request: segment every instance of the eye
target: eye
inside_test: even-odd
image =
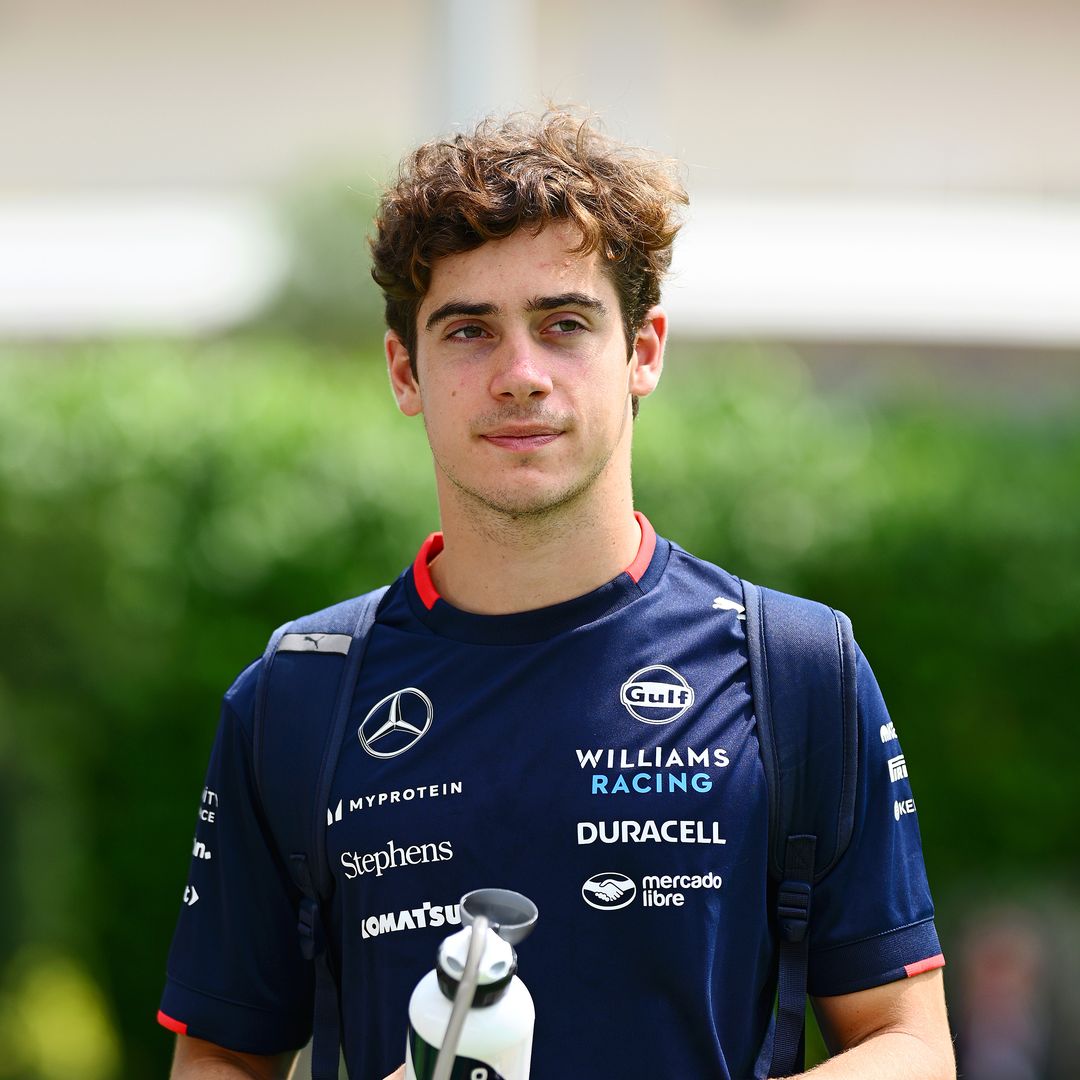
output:
[[[548,325],[547,329],[552,330],[559,334],[571,334],[587,328],[584,325],[579,319],[570,317],[563,317]]]
[[[465,324],[454,329],[447,334],[448,339],[465,340],[475,340],[483,336],[486,332],[483,327],[477,324]]]

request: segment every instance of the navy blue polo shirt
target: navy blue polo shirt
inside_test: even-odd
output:
[[[591,593],[542,610],[493,617],[462,612],[438,596],[427,566],[443,543],[436,533],[391,588],[372,631],[327,809],[327,848],[335,880],[329,935],[340,980],[345,1055],[352,1078],[380,1080],[404,1060],[408,997],[433,962],[438,942],[460,924],[457,901],[468,890],[496,885],[525,893],[540,907],[538,928],[519,948],[519,973],[536,1001],[533,1080],[583,1076],[747,1077],[767,1029],[775,990],[776,950],[767,901],[767,794],[752,712],[740,580],[659,537],[641,516],[642,546],[627,571]],[[165,1026],[236,1050],[267,1055],[298,1047],[310,1036],[312,979],[296,939],[296,895],[263,819],[252,777],[251,748],[256,662],[243,672],[226,695],[200,807],[190,871],[170,956],[159,1018]],[[860,777],[853,839],[848,851],[815,891],[809,970],[811,994],[848,994],[942,966],[907,765],[870,667],[858,653]]]

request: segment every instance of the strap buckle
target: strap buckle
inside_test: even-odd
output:
[[[809,882],[786,880],[779,885],[777,903],[778,923],[782,939],[789,943],[797,943],[803,941],[807,933],[810,915],[812,888]]]
[[[321,921],[320,909],[317,901],[311,898],[305,897],[300,900],[298,915],[298,930],[301,952],[305,959],[311,961],[324,952],[326,943]]]

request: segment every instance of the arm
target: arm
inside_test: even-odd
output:
[[[810,1071],[815,1080],[955,1080],[956,1074],[951,1036],[947,1021],[942,975],[939,969],[855,993],[814,999],[814,1009],[829,1049],[839,1055]]]
[[[170,1080],[286,1080],[292,1069],[295,1053],[267,1056],[241,1053],[223,1048],[207,1041],[184,1035],[178,1035]]]

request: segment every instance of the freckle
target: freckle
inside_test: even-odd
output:
[[[456,397],[456,391],[452,391],[451,397]]]

